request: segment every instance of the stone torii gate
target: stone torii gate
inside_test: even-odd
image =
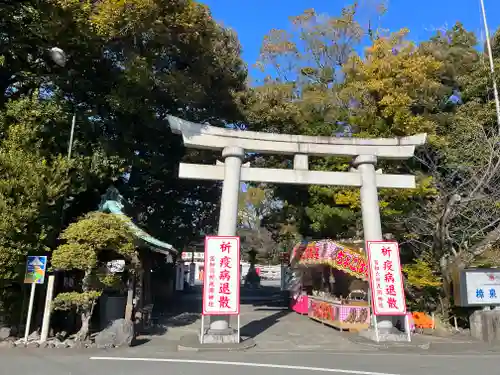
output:
[[[264,182],[268,183],[343,186],[353,186],[360,187],[364,240],[382,240],[381,223],[377,188],[415,188],[415,177],[410,175],[381,174],[375,167],[378,159],[404,160],[413,157],[416,146],[423,145],[426,140],[426,133],[407,137],[367,139],[363,138],[347,138],[308,136],[233,130],[194,123],[172,116],[167,116],[172,133],[181,134],[186,147],[200,149],[221,150],[224,162],[211,165],[180,163],[179,170],[179,178],[205,180],[223,180],[218,235],[235,236],[237,226],[238,200],[241,182]],[[253,168],[242,164],[246,152],[254,152],[264,154],[277,154],[294,155],[293,169]],[[340,156],[353,158],[351,172],[309,171],[308,156]],[[229,316],[211,316],[209,332],[202,342],[238,342],[239,338],[229,326]],[[393,327],[389,317],[378,322],[381,331]]]

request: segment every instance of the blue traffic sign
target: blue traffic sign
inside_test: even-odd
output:
[[[47,265],[47,256],[28,256],[27,261],[24,283],[31,284],[43,284],[44,282]]]

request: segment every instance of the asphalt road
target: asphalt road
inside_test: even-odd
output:
[[[71,349],[62,350],[28,349],[0,349],[0,375],[36,373],[38,375],[158,375],[170,374],[179,375],[196,375],[212,373],[222,375],[231,375],[237,373],[241,375],[304,375],[314,373],[349,374],[356,375],[468,375],[483,372],[492,374],[499,373],[500,355],[436,355],[400,354],[376,352],[364,353],[301,352],[287,353],[226,353],[221,352],[205,353],[162,353],[158,351],[149,353],[132,348],[123,350],[101,351],[87,350],[78,352]]]

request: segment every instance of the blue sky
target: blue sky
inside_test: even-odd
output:
[[[251,66],[257,60],[261,43],[265,34],[272,28],[280,29],[289,27],[288,17],[300,14],[304,9],[313,8],[319,13],[327,13],[333,15],[337,15],[342,7],[352,2],[345,0],[265,0],[200,0],[209,6],[215,19],[236,31],[243,47],[243,59]],[[381,27],[392,30],[397,30],[403,27],[410,28],[412,40],[422,40],[428,38],[437,29],[452,25],[457,21],[461,21],[469,30],[474,31],[480,36],[482,25],[479,0],[421,0],[417,1],[399,0],[388,0],[388,10],[386,14],[381,20]],[[484,0],[490,30],[494,30],[500,27],[500,0]],[[369,19],[368,14],[374,14],[372,5],[376,4],[377,0],[361,0],[363,4],[363,19]]]

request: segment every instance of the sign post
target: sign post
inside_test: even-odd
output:
[[[27,260],[26,269],[24,280],[24,284],[31,284],[31,288],[30,295],[27,318],[24,339],[27,343],[29,334],[34,302],[35,293],[35,289],[37,284],[43,284],[44,282],[47,264],[47,256],[28,256]]]
[[[202,319],[200,341],[203,344],[205,332],[204,331],[204,317],[207,315],[237,315],[238,321],[237,320],[238,343],[239,341],[240,321],[239,317],[240,311],[240,239],[236,236],[205,236],[204,276],[203,281],[203,300]]]
[[[371,303],[374,316],[405,316],[404,320],[408,341],[411,341],[411,333],[406,308],[406,302],[400,260],[399,246],[397,242],[389,241],[367,241],[366,248],[368,257],[371,292]],[[377,319],[375,319],[375,328],[377,343],[379,340]]]

